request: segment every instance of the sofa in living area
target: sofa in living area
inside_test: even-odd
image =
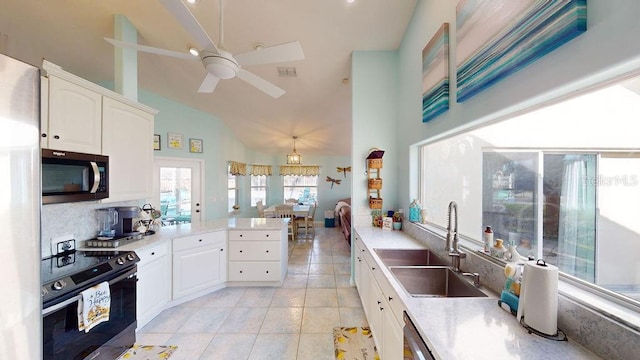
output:
[[[350,240],[351,230],[351,199],[349,198],[339,200],[336,204],[335,211],[335,216],[338,222],[345,239],[350,246],[351,242]]]

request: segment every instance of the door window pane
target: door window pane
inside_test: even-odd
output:
[[[192,174],[190,168],[164,167],[160,167],[160,204],[163,222],[168,223],[187,223],[191,222],[191,194]]]

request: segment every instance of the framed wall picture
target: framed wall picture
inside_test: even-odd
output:
[[[191,153],[202,153],[203,151],[203,140],[201,139],[196,139],[190,138],[189,141],[189,148]]]
[[[168,148],[177,149],[182,149],[183,140],[183,136],[182,134],[174,133],[168,133],[167,136]]]
[[[153,141],[153,149],[156,150],[161,150],[161,136],[158,134],[154,134]]]

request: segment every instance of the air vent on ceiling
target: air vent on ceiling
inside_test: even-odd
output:
[[[297,77],[296,67],[277,67],[278,75],[280,77]]]

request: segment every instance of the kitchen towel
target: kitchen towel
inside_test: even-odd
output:
[[[558,268],[552,265],[546,264],[547,263],[543,260],[525,262],[517,315],[518,322],[524,317],[523,321],[527,326],[541,333],[552,336],[558,334],[557,322],[558,300]]]
[[[108,282],[102,282],[102,283],[83,291],[78,302],[78,323],[79,331],[89,332],[92,328],[101,323],[109,320],[110,306],[110,291]]]

